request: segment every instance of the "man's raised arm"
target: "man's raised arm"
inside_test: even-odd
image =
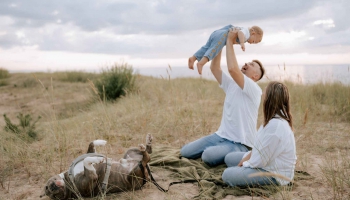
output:
[[[244,76],[239,67],[238,64],[234,50],[233,45],[234,40],[237,36],[237,32],[231,31],[230,31],[227,38],[226,45],[226,54],[228,71],[231,76],[235,82],[239,85],[239,87],[243,89],[244,85]]]
[[[221,85],[222,81],[222,70],[220,66],[221,60],[221,52],[223,51],[220,51],[217,56],[215,56],[211,63],[210,68],[214,76],[220,85]]]

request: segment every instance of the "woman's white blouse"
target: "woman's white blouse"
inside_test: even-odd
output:
[[[295,143],[294,134],[289,125],[287,121],[281,118],[277,117],[270,120],[268,124],[265,127],[261,126],[258,131],[256,140],[253,147],[252,152],[251,158],[243,163],[243,167],[257,168],[261,168],[267,171],[278,174],[282,175],[293,180],[296,161],[296,148]],[[276,177],[275,178],[281,185],[285,185],[290,182]]]

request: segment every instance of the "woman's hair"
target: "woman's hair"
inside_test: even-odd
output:
[[[268,123],[276,114],[287,121],[292,129],[293,129],[292,116],[290,112],[289,92],[287,87],[282,83],[275,81],[271,81],[267,86],[265,90],[265,97],[263,103],[264,122],[263,126],[265,127]]]

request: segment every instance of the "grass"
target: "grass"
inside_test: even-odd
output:
[[[72,82],[70,83],[76,82],[80,82],[84,83],[88,81],[88,80],[92,80],[96,79],[99,75],[95,73],[91,73],[80,71],[67,71],[63,72],[54,72],[53,75],[57,80],[65,82]]]
[[[10,77],[9,71],[0,67],[0,87],[3,86],[9,85],[8,84],[8,80],[6,79]]]
[[[216,82],[202,79],[183,78],[179,79],[160,79],[148,77],[138,76],[135,81],[138,91],[123,96],[114,103],[97,100],[95,93],[91,92],[90,82],[68,81],[60,78],[66,73],[38,73],[34,74],[10,74],[9,84],[0,88],[0,92],[3,96],[2,108],[9,118],[14,119],[19,112],[29,113],[34,116],[44,117],[37,123],[40,140],[30,144],[0,129],[0,185],[1,191],[0,198],[10,199],[29,198],[28,194],[34,199],[41,194],[41,188],[49,177],[66,170],[74,158],[85,152],[88,143],[95,139],[104,139],[108,141],[107,146],[99,151],[109,155],[114,158],[120,158],[125,149],[144,142],[144,138],[147,133],[152,133],[155,139],[155,145],[166,145],[179,148],[188,142],[216,131],[220,123],[224,94]],[[290,91],[292,112],[294,119],[298,158],[297,168],[308,172],[316,177],[314,181],[320,185],[314,188],[310,182],[300,181],[298,194],[292,191],[281,191],[278,195],[285,199],[311,198],[346,199],[349,195],[349,137],[348,133],[350,129],[350,86],[333,83],[320,83],[309,85],[303,85],[285,81]],[[144,193],[140,192],[133,192],[116,196],[123,199],[143,199]],[[17,185],[29,187],[28,182],[38,188],[35,194],[29,194],[25,190],[16,190]],[[171,199],[181,196],[181,191],[174,191],[166,197]],[[34,79],[37,84],[29,84],[25,87],[23,83],[30,79]],[[260,106],[258,124],[262,123],[262,110]],[[261,88],[265,87],[267,83],[260,83]],[[80,72],[82,77],[86,77],[86,73]],[[73,81],[80,78],[68,78]],[[0,126],[4,127],[4,122],[0,122]]]
[[[0,79],[3,79],[11,77],[10,76],[9,71],[0,67]]]
[[[333,155],[327,155],[327,159],[326,159],[321,167],[322,174],[325,181],[329,187],[332,191],[332,198],[335,199],[348,199],[349,197],[348,189],[350,188],[350,164],[348,155],[341,153],[335,156]]]

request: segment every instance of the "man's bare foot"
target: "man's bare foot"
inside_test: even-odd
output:
[[[197,69],[199,74],[201,75],[202,73],[202,69],[204,65],[208,62],[208,59],[205,57],[203,57],[197,64]]]
[[[196,58],[197,57],[193,56],[189,58],[188,61],[188,65],[189,69],[193,69],[191,70],[195,69],[193,67],[195,60],[196,62]]]

